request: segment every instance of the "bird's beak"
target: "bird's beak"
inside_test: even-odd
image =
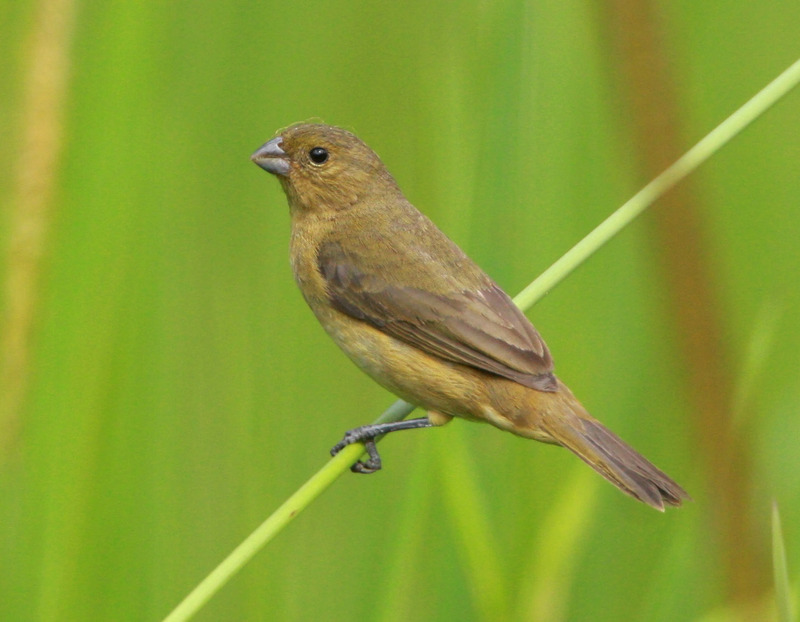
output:
[[[251,159],[253,162],[265,170],[276,175],[287,176],[290,170],[290,163],[287,154],[280,146],[284,140],[279,136],[267,142],[252,154]]]

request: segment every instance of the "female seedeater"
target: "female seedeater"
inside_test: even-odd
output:
[[[553,372],[553,360],[541,336],[505,292],[426,217],[410,204],[377,155],[353,133],[323,124],[299,124],[282,131],[253,154],[252,161],[278,178],[288,199],[291,216],[291,263],[297,284],[316,317],[338,345],[364,372],[399,397],[428,411],[427,418],[355,429],[338,446],[364,440],[371,458],[354,466],[356,471],[371,472],[381,467],[373,438],[388,431],[445,424],[454,417],[486,422],[523,437],[566,447],[627,494],[661,511],[667,505],[679,506],[689,496],[679,485],[592,417]]]

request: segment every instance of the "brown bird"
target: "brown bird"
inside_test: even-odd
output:
[[[427,417],[386,424],[363,426],[349,432],[332,453],[353,442],[365,442],[370,458],[353,466],[355,471],[371,472],[381,468],[373,438],[393,430],[442,425],[457,417],[486,422],[520,436],[568,448],[624,492],[661,511],[665,504],[679,506],[688,496],[685,490],[592,417],[553,372],[553,360],[541,336],[506,293],[406,198],[378,156],[354,134],[336,127],[320,124],[297,124],[284,130],[254,153],[251,160],[278,178],[287,197],[291,216],[291,264],[299,289],[321,324],[343,351],[368,375],[397,396],[428,411]]]

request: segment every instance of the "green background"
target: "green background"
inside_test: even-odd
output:
[[[513,295],[646,182],[628,100],[641,84],[626,82],[610,24],[620,3],[562,2],[141,2],[51,0],[0,5],[0,177],[3,343],[20,342],[21,359],[5,352],[0,442],[0,620],[156,620],[164,617],[201,578],[319,467],[344,430],[373,420],[394,398],[359,372],[321,331],[294,285],[287,259],[289,213],[278,183],[249,162],[249,154],[286,124],[316,118],[352,129],[379,153],[408,196]],[[272,542],[197,617],[202,620],[748,620],[771,618],[770,513],[773,499],[781,509],[791,579],[796,587],[800,565],[800,140],[800,93],[793,93],[692,177],[702,252],[730,391],[718,397],[729,414],[722,428],[708,428],[693,404],[692,339],[680,346],[681,316],[671,311],[686,293],[666,285],[670,268],[651,213],[629,228],[528,313],[552,350],[559,374],[592,412],[687,488],[695,501],[663,515],[618,493],[570,453],[459,420],[440,430],[402,433],[382,443],[385,470],[369,478],[347,474]],[[648,4],[679,111],[678,144],[689,147],[798,57],[799,2],[680,2]],[[747,487],[729,492],[744,503],[732,514],[721,504],[714,473],[741,468]],[[44,80],[33,60],[42,41],[51,42],[65,84]],[[37,210],[21,181],[31,170],[45,197]],[[708,438],[729,435],[737,451],[710,456]],[[719,517],[742,526],[749,539],[731,544]],[[41,242],[25,243],[27,217],[44,229]],[[53,90],[50,106],[37,110],[30,97]],[[29,139],[52,125],[56,138],[50,143]],[[732,568],[731,545],[747,566]]]

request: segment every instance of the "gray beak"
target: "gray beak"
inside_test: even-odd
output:
[[[251,161],[270,173],[284,176],[288,175],[290,168],[290,163],[287,154],[280,146],[283,140],[280,136],[267,142],[252,154]]]

